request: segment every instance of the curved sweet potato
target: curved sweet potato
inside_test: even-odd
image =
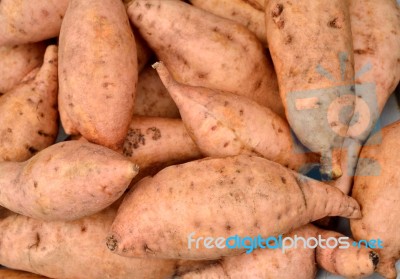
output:
[[[138,167],[133,163],[119,154],[106,148],[86,142],[76,141],[68,141],[53,145],[40,152],[29,160],[21,163],[11,162],[0,162],[0,205],[20,214],[44,220],[73,220],[96,213],[105,208],[121,197],[133,178],[138,172]]]
[[[196,236],[227,237],[235,235],[255,237],[259,234],[267,237],[284,233],[325,216],[339,215],[354,218],[361,217],[358,204],[339,190],[291,171],[278,164],[259,157],[240,155],[226,158],[208,158],[166,168],[153,177],[147,177],[138,182],[121,204],[118,214],[113,224],[107,242],[109,249],[123,256],[194,259],[217,259],[223,256],[240,254],[244,249],[206,249],[203,245],[197,249],[188,249],[188,235],[194,231]],[[154,197],[157,197],[157,205],[154,204]]]
[[[55,142],[57,136],[58,130],[57,93],[58,86],[57,71],[58,58],[56,46],[49,46],[46,51],[43,64],[40,69],[34,70],[28,77],[24,78],[24,82],[19,85],[4,95],[0,99],[0,161],[24,161],[30,158],[37,152],[49,146]]]

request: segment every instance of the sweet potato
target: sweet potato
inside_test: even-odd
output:
[[[86,142],[76,141],[60,142],[43,150],[26,162],[0,162],[0,205],[20,214],[43,220],[73,220],[96,213],[105,208],[122,196],[132,179],[138,173],[138,167],[133,163],[119,154],[106,148]]]
[[[16,45],[37,42],[58,36],[62,20],[68,5],[69,0],[37,0],[33,1],[27,0],[2,0],[0,3],[0,46],[7,45]]]
[[[261,104],[271,108],[276,113],[284,115],[282,105],[280,101],[276,76],[270,59],[265,56],[263,47],[254,34],[241,24],[219,17],[180,1],[146,0],[136,0],[129,6],[128,11],[130,19],[156,54],[160,60],[164,61],[176,80],[182,83],[195,86],[199,85],[209,88],[230,92],[250,98]]]
[[[342,156],[343,166],[347,171],[334,185],[346,193],[350,193],[354,173],[358,158],[362,145],[367,138],[374,127],[385,105],[387,100],[394,90],[399,82],[400,76],[400,12],[395,0],[351,0],[350,5],[351,24],[353,37],[354,55],[356,75],[356,95],[360,97],[356,99],[355,106],[355,117],[353,125],[349,128],[348,136],[345,140],[345,144],[346,150]]]
[[[264,7],[252,5],[249,1],[245,0],[189,0],[195,6],[219,16],[238,22],[245,26],[256,35],[259,40],[267,47],[267,43],[265,27]]]
[[[197,147],[188,134],[181,120],[179,119],[174,119],[151,117],[133,117],[129,130],[127,138],[125,140],[123,148],[123,154],[139,166],[141,171],[148,168],[152,168],[160,166],[164,166],[200,158],[201,154]]]
[[[110,278],[117,279],[130,279],[134,278],[147,279],[160,279],[171,278],[174,273],[175,262],[170,260],[136,259],[121,257],[109,252],[103,243],[116,212],[111,208],[95,215],[71,222],[45,222],[22,216],[14,215],[0,221],[0,239],[2,246],[0,250],[0,264],[13,268],[34,272],[53,278],[62,279],[106,279]]]
[[[284,233],[325,216],[338,215],[353,218],[361,217],[358,204],[339,190],[291,171],[276,163],[254,156],[241,155],[225,158],[208,158],[166,168],[154,176],[142,179],[131,191],[121,204],[107,241],[109,249],[123,256],[142,257],[197,259],[217,259],[223,256],[240,254],[244,249],[207,249],[203,247],[189,250],[187,237],[190,233],[195,232],[197,236],[228,237],[234,235],[255,237],[259,234],[263,236],[272,236]],[[153,198],[157,196],[157,204],[154,206]]]
[[[0,279],[45,279],[49,277],[44,277],[36,274],[24,272],[22,271],[13,270],[5,269],[0,269]]]
[[[176,105],[169,94],[156,72],[151,67],[147,67],[140,73],[138,83],[136,94],[134,112],[135,115],[149,116],[160,117],[179,118],[179,111]]]
[[[0,161],[24,161],[30,158],[37,152],[49,146],[55,142],[57,136],[58,130],[57,93],[58,84],[57,81],[57,65],[58,58],[56,46],[49,46],[46,51],[43,64],[40,70],[34,70],[33,74],[29,74],[29,78],[25,78],[23,82],[0,98]]]
[[[387,278],[396,278],[395,262],[400,259],[400,236],[399,232],[400,222],[400,210],[399,206],[400,196],[400,172],[396,169],[400,164],[400,144],[399,140],[400,134],[400,121],[383,128],[381,132],[371,137],[361,151],[360,158],[358,162],[352,195],[360,204],[362,209],[362,219],[351,222],[351,230],[356,240],[364,239],[368,240],[373,239],[380,239],[383,243],[383,249],[375,249],[380,256],[380,260],[377,271]],[[381,140],[380,145],[375,144]]]
[[[182,279],[231,279],[254,278],[258,278],[305,279],[314,279],[316,274],[315,253],[314,249],[305,248],[301,245],[295,248],[290,248],[283,253],[280,249],[271,250],[267,249],[259,249],[255,250],[250,254],[244,254],[237,256],[224,258],[220,261],[205,268],[187,273],[180,277]],[[314,231],[307,226],[305,226],[287,235],[292,238],[295,235],[306,238],[315,236]]]
[[[138,73],[137,54],[133,35],[123,3],[119,0],[94,1],[71,0],[61,27],[59,47],[60,63],[59,72],[60,82],[59,104],[62,123],[67,134],[80,134],[90,141],[114,149],[119,148],[125,139],[133,112],[136,86]]]
[[[341,243],[347,242],[349,246],[347,249],[340,249],[339,247],[333,248],[326,248],[324,249],[318,246],[316,249],[316,259],[319,266],[331,273],[342,276],[346,278],[361,278],[369,276],[373,274],[379,262],[379,255],[371,249],[362,245],[358,246],[353,246],[354,240],[350,238],[346,240],[340,240]],[[333,241],[328,239],[332,238],[339,239],[345,236],[341,234],[333,231],[318,230],[318,234],[324,239],[329,241],[331,246]]]
[[[45,50],[45,44],[41,43],[35,43],[31,44],[11,46],[6,46],[0,47],[0,95],[9,91],[15,87],[27,74],[35,68],[40,66],[43,61],[43,57]]]
[[[341,162],[341,150],[354,109],[354,68],[353,51],[348,0],[320,1],[309,0],[304,1],[270,0],[265,10],[267,37],[271,54],[277,74],[281,96],[289,123],[301,142],[311,150],[321,154],[321,173],[328,178],[336,179],[342,175]]]
[[[187,129],[201,151],[204,155],[212,157],[222,157],[231,155],[248,154],[258,155],[286,166],[292,169],[298,170],[307,168],[307,164],[318,161],[317,156],[311,156],[299,147],[295,150],[294,139],[291,134],[290,128],[286,121],[282,119],[268,108],[262,106],[247,98],[202,87],[195,87],[178,83],[173,79],[163,63],[158,63],[154,65],[161,78],[180,110],[182,118]]]

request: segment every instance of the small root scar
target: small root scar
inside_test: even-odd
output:
[[[37,249],[38,248],[40,244],[41,238],[39,233],[36,233],[36,236],[35,243],[34,243],[27,248],[31,249],[33,248]]]
[[[118,240],[114,237],[116,236],[112,235],[108,237],[106,243],[107,246],[110,251],[114,251],[118,249]]]

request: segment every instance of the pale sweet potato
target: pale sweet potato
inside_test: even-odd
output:
[[[354,102],[354,70],[353,49],[348,0],[320,1],[308,0],[304,1],[270,0],[265,11],[267,36],[269,47],[278,78],[280,93],[286,111],[286,115],[290,125],[301,142],[311,150],[321,154],[321,173],[328,178],[336,179],[342,175],[341,162],[341,149],[353,114]]]
[[[281,164],[292,169],[301,170],[308,169],[310,163],[318,163],[318,157],[311,154],[295,144],[295,140],[286,121],[282,119],[268,108],[264,107],[245,97],[201,87],[195,87],[178,83],[172,77],[163,63],[158,63],[154,65],[162,80],[179,108],[184,124],[195,142],[205,156],[216,157],[244,154],[258,155]]]
[[[147,67],[140,73],[139,77],[135,100],[134,113],[135,115],[150,116],[158,117],[179,118],[179,111],[176,105],[169,94],[156,72],[151,67]]]
[[[0,3],[0,46],[7,45],[16,45],[42,41],[43,40],[58,36],[60,29],[61,23],[69,2],[69,0],[37,0],[33,1],[27,0],[2,0]]]
[[[400,144],[399,140],[400,134],[400,121],[399,121],[384,128],[381,133],[377,133],[370,138],[362,149],[358,163],[354,183],[352,195],[360,204],[362,209],[362,219],[351,222],[351,230],[355,239],[358,240],[380,239],[383,243],[383,249],[378,249],[374,250],[380,255],[380,260],[377,271],[387,278],[396,278],[395,262],[400,259],[400,236],[399,232],[400,222],[400,173],[397,168],[400,164]]]
[[[5,94],[0,99],[0,161],[25,161],[31,157],[37,152],[49,146],[55,142],[57,136],[58,130],[57,93],[58,86],[57,71],[58,58],[56,46],[49,46],[46,51],[43,64],[40,69],[34,71],[25,78],[23,82],[12,90]]]
[[[60,88],[59,99],[59,106],[62,123],[67,134],[80,134],[92,142],[116,149],[122,145],[127,133],[130,121],[133,113],[135,93],[138,73],[137,56],[135,41],[133,35],[123,3],[119,0],[107,0],[103,1],[87,0],[71,0],[61,27],[59,47],[60,64],[59,69]]]
[[[206,249],[203,245],[197,249],[188,249],[188,235],[194,231],[196,236],[227,237],[234,235],[256,237],[259,233],[263,236],[272,236],[284,233],[325,216],[341,215],[351,218],[360,218],[360,212],[358,204],[339,190],[291,171],[276,163],[254,156],[240,155],[226,158],[208,158],[166,168],[154,176],[142,179],[131,191],[120,206],[118,214],[111,229],[107,242],[109,249],[123,256],[142,257],[197,259],[217,259],[223,256],[240,254],[244,249]],[[157,196],[157,204],[153,203]]]
[[[160,60],[164,61],[176,80],[185,84],[194,85],[199,85],[209,88],[230,92],[248,97],[265,106],[269,107],[278,114],[284,115],[283,108],[280,100],[275,72],[269,57],[264,54],[264,49],[254,34],[241,24],[217,16],[180,1],[144,0],[136,0],[129,5],[128,12],[130,19],[153,50]]]
[[[40,66],[43,61],[43,57],[46,47],[44,43],[34,43],[32,44],[21,45],[11,46],[6,46],[0,47],[0,95],[9,91],[15,87],[27,74],[35,68]]]
[[[358,158],[362,145],[367,138],[374,127],[389,97],[395,89],[400,79],[400,10],[394,0],[350,0],[350,6],[351,24],[353,37],[354,55],[356,75],[355,81],[357,98],[355,104],[355,118],[348,132],[348,138],[345,139],[345,145],[346,149],[342,155],[343,167],[346,171],[342,177],[333,184],[345,193],[350,193],[354,173]]]
[[[259,40],[267,47],[267,43],[265,27],[264,6],[253,5],[247,0],[189,0],[193,5],[207,11],[219,16],[238,22],[245,26],[256,35]]]
[[[13,268],[38,273],[52,278],[63,279],[107,279],[111,278],[116,279],[162,279],[171,278],[175,269],[175,261],[169,260],[135,259],[121,257],[110,252],[103,243],[116,212],[112,207],[100,213],[72,222],[45,222],[21,216],[14,215],[0,221],[0,240],[2,247],[0,251],[0,264]]]
[[[73,220],[96,213],[105,208],[121,197],[133,178],[138,172],[138,167],[133,163],[119,154],[104,147],[81,141],[70,141],[59,143],[43,150],[26,162],[0,162],[0,205],[20,214],[44,220]]]

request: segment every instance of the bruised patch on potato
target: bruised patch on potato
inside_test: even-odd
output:
[[[125,140],[123,148],[123,154],[128,157],[132,156],[133,152],[133,149],[139,148],[142,144],[144,147],[145,143],[145,136],[146,135],[142,134],[141,129],[129,129],[126,140]]]
[[[152,139],[156,141],[157,140],[161,138],[162,137],[160,129],[159,129],[156,127],[151,127],[146,130],[146,134],[148,134],[152,133]]]
[[[115,251],[118,247],[118,240],[114,237],[116,236],[112,235],[108,237],[106,243],[107,246],[110,251]]]

